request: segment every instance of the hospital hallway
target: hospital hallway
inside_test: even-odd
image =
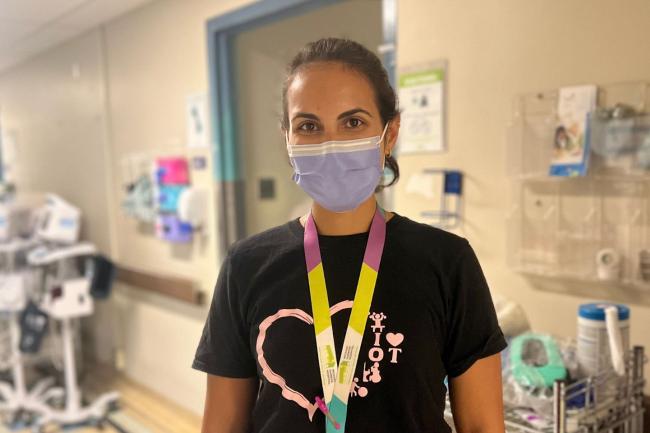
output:
[[[233,417],[232,431],[255,433],[322,433],[339,424],[349,433],[480,432],[527,433],[650,433],[650,0],[0,0],[0,433],[220,433]]]

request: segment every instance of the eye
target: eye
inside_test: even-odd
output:
[[[355,117],[348,119],[346,122],[346,126],[352,128],[357,128],[361,126],[365,123],[364,121],[358,118],[353,118]]]
[[[305,122],[301,124],[300,124],[297,129],[298,131],[309,132],[314,132],[316,129],[316,124],[312,122]]]

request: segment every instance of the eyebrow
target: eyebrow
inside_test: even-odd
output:
[[[367,114],[369,117],[373,117],[369,112],[361,108],[356,108],[349,110],[342,113],[336,119],[341,119],[360,112]],[[308,119],[319,120],[318,116],[312,113],[299,112],[291,119],[294,120],[299,117],[308,118]]]

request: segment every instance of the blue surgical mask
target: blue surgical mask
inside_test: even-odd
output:
[[[388,126],[387,122],[382,135],[359,139],[340,141],[329,141],[317,144],[290,145],[286,134],[287,148],[290,160],[294,169],[293,180],[309,195],[322,206],[331,211],[340,213],[350,211],[355,209],[373,194],[383,174],[383,168],[381,164],[381,143]]]

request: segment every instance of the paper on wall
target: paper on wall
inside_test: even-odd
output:
[[[444,131],[445,114],[444,110],[446,70],[444,63],[438,62],[440,66],[430,66],[414,72],[401,73],[399,79],[399,97],[401,113],[401,125],[399,139],[399,154],[442,151],[446,148]]]
[[[553,176],[582,176],[586,175],[590,144],[589,113],[596,108],[597,100],[597,86],[593,85],[580,86],[564,87],[560,89],[558,104],[558,123],[556,128],[553,146],[553,154],[549,174]]]
[[[198,94],[188,95],[186,99],[186,114],[187,144],[188,147],[209,147],[207,109],[207,97],[205,93]]]

